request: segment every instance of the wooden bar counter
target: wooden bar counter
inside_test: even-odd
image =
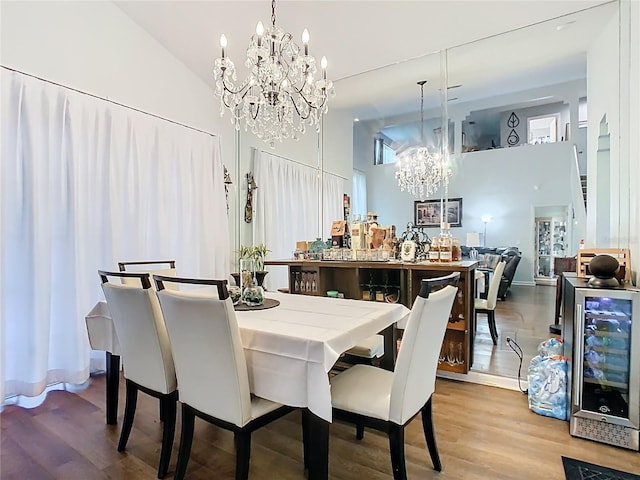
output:
[[[393,261],[379,262],[324,260],[272,260],[264,263],[268,266],[287,266],[289,273],[289,292],[294,294],[326,296],[328,291],[337,291],[343,294],[345,298],[372,301],[401,302],[410,309],[420,289],[421,279],[442,276],[454,272],[460,272],[459,291],[455,300],[440,354],[439,369],[460,373],[467,373],[473,361],[475,274],[478,262],[474,261],[408,263]]]

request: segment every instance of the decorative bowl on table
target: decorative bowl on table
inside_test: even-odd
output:
[[[254,285],[252,285],[245,288],[241,295],[242,302],[249,306],[259,306],[263,304],[264,300],[264,291],[262,287]]]
[[[231,298],[234,306],[240,303],[242,293],[240,287],[236,286],[229,286],[228,289],[229,295]]]

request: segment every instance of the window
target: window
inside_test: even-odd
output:
[[[532,117],[527,118],[528,124],[528,144],[554,143],[557,141],[557,127],[559,119],[559,115],[557,114]]]
[[[365,173],[358,170],[353,170],[352,202],[352,214],[353,218],[366,218],[367,210],[367,198],[366,177]]]
[[[395,163],[396,159],[396,153],[394,149],[386,143],[384,138],[380,137],[376,137],[374,140],[374,165],[378,165],[391,164]]]

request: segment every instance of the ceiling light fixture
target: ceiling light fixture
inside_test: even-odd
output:
[[[447,184],[451,171],[441,155],[432,153],[425,147],[424,130],[424,87],[426,80],[416,82],[421,88],[421,146],[412,147],[398,155],[396,172],[395,176],[401,191],[406,191],[417,199],[423,200],[436,192],[440,185]]]
[[[227,40],[224,34],[220,36],[221,56],[215,60],[214,75],[216,86],[215,94],[221,97],[221,117],[227,107],[232,113],[231,121],[238,131],[243,123],[245,131],[250,131],[273,147],[277,141],[289,138],[297,139],[299,134],[304,133],[306,126],[312,126],[319,132],[321,116],[327,112],[327,98],[334,93],[332,82],[326,78],[327,59],[322,56],[319,80],[315,79],[317,71],[315,58],[309,55],[309,33],[306,28],[302,34],[303,50],[294,42],[291,34],[276,26],[275,0],[272,0],[271,26],[265,30],[262,22],[258,22],[255,34],[251,36],[245,64],[249,71],[248,77],[239,85],[235,85],[237,76],[234,64],[226,55]]]

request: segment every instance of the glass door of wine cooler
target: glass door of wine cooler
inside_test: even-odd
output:
[[[581,289],[576,292],[576,310],[575,341],[571,427],[573,434],[638,450],[638,430],[640,426],[638,364],[640,360],[638,336],[640,332],[640,325],[634,325],[638,322],[637,303],[638,293],[621,289],[609,290],[591,290]]]

